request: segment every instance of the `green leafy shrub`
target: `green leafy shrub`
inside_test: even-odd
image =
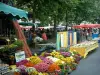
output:
[[[17,45],[18,48],[22,48],[23,46],[23,42],[20,40],[18,40],[16,41],[12,44]]]
[[[0,53],[7,53],[8,54],[14,52],[19,48],[22,48],[23,46],[23,45],[22,41],[18,40],[13,43],[9,45],[5,45],[2,47],[0,47]]]

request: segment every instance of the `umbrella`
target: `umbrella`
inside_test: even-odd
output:
[[[76,28],[100,28],[100,24],[82,24],[80,25],[76,25],[72,27]]]
[[[35,26],[35,24],[34,23],[26,22],[19,22],[19,25],[28,26]]]

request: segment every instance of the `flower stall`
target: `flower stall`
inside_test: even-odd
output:
[[[7,72],[7,75],[9,71],[8,70],[8,66],[9,68],[8,64],[11,65],[11,64],[15,64],[15,56],[14,56],[16,51],[23,50],[25,51],[26,55],[26,56],[30,57],[28,56],[31,56],[31,53],[29,48],[26,42],[26,40],[24,34],[23,34],[19,25],[17,21],[18,19],[23,18],[28,19],[27,14],[29,14],[25,11],[20,9],[18,9],[14,7],[11,6],[13,5],[3,3],[4,0],[0,1],[0,61],[2,60],[4,62],[0,62],[0,71],[0,75],[5,75]],[[9,2],[9,0],[5,0],[9,3],[13,3],[14,2]],[[5,63],[7,64],[2,64]]]
[[[64,52],[60,51],[62,52],[58,52],[54,50],[54,51],[50,53],[44,52],[39,56],[38,57],[36,53],[35,55],[25,59],[15,63],[17,64],[13,66],[10,66],[12,72],[14,72],[14,75],[23,75],[21,74],[26,75],[68,75],[66,74],[73,72],[71,71],[75,70],[81,58],[81,56],[76,52],[75,51],[73,52],[68,51]]]
[[[83,56],[85,59],[87,55],[90,51],[94,50],[99,47],[99,45],[97,41],[87,41],[83,42],[79,44],[74,45],[70,47],[70,51],[76,51],[82,56]]]
[[[18,24],[17,20],[22,18],[27,19],[28,19],[28,18],[27,14],[29,13],[23,10],[19,9],[16,8],[1,2],[0,1],[0,43],[2,39],[1,39],[2,37],[4,41],[6,40],[8,41],[6,42],[7,43],[3,42],[3,46],[4,45],[10,44],[10,41],[12,44],[12,39],[13,37],[13,41],[15,37],[22,41],[23,43],[23,49],[28,57],[32,55],[30,50],[27,44],[26,39],[21,29],[19,24]],[[5,37],[5,40],[4,39]]]

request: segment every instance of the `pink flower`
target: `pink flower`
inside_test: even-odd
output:
[[[40,63],[34,66],[34,69],[35,67],[37,71],[40,72],[47,72],[48,70],[49,65],[45,63],[41,62],[43,63]]]
[[[44,58],[46,57],[40,56],[38,57],[42,60],[46,59]]]
[[[43,61],[44,63],[49,64],[49,65],[53,63],[53,61],[51,59],[47,58],[46,57]]]
[[[17,67],[18,66],[26,64],[28,61],[29,60],[21,60],[20,62],[16,62]]]

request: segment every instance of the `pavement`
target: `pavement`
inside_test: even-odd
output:
[[[96,49],[88,54],[86,58],[81,60],[76,70],[71,73],[70,75],[100,75],[100,45],[99,48]]]

